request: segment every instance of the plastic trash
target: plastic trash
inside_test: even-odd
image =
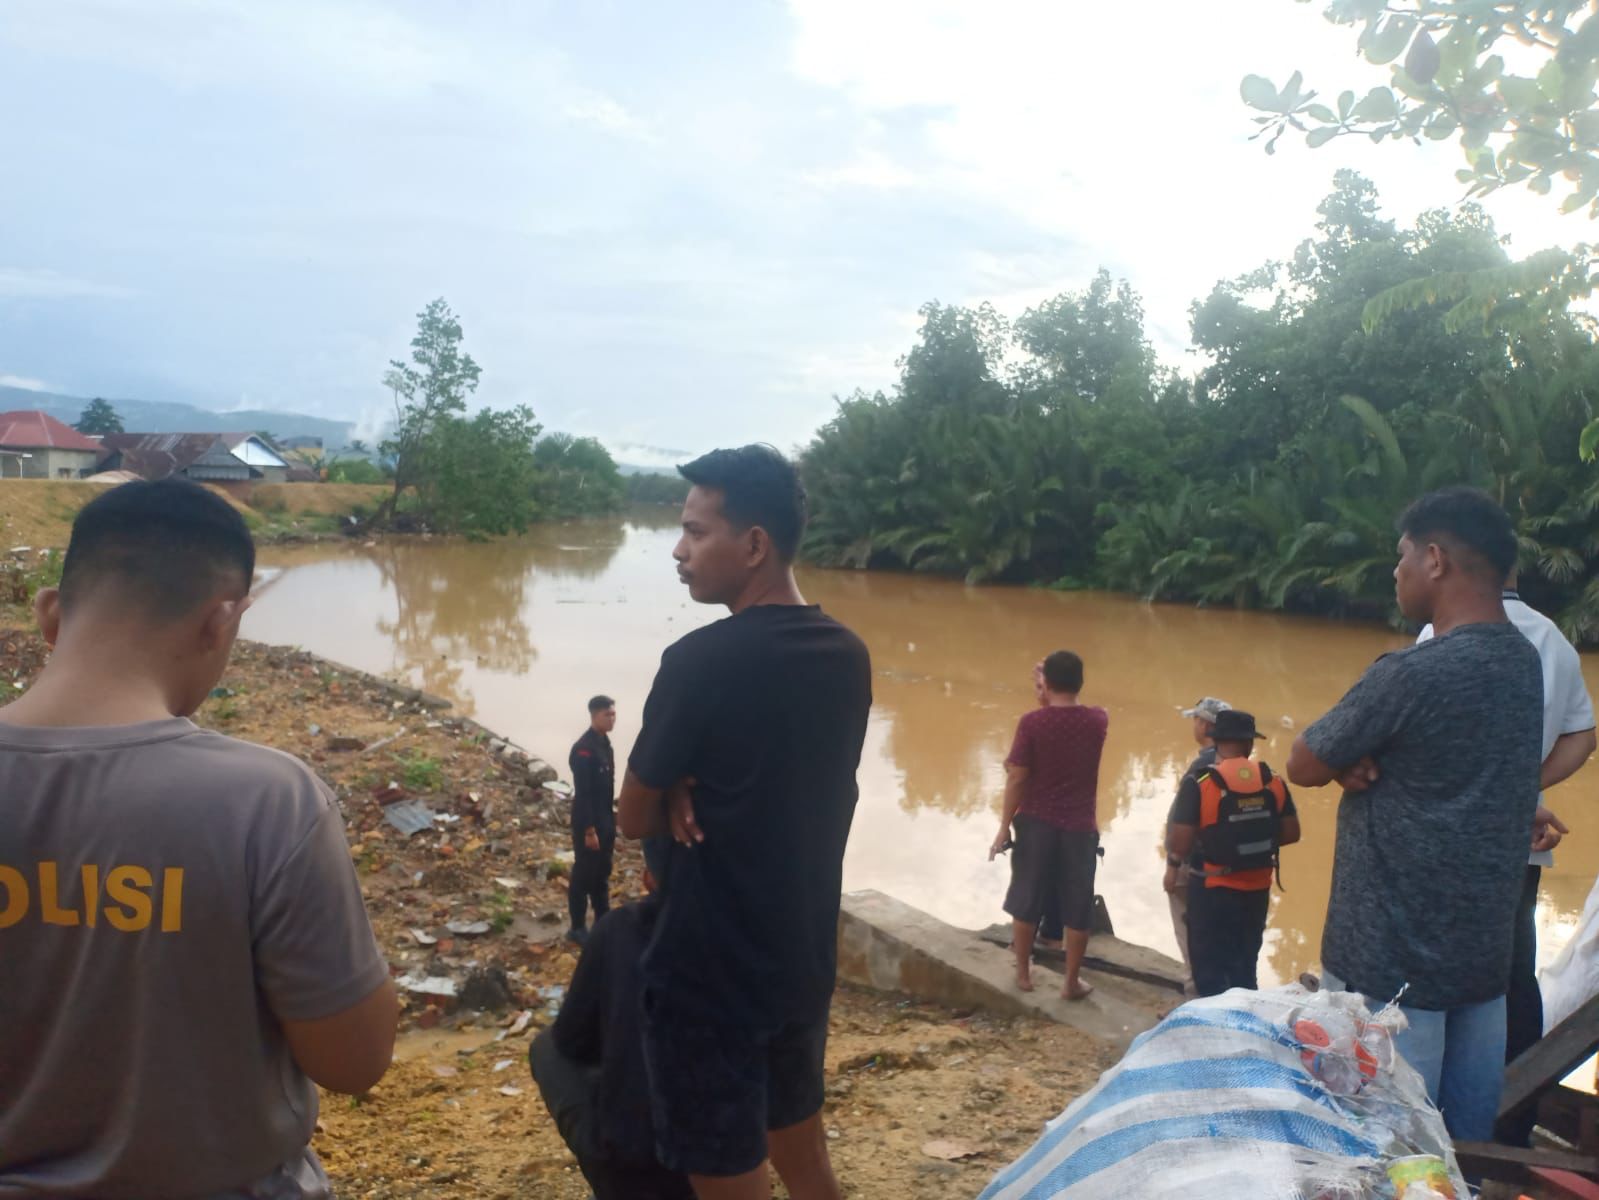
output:
[[[404,991],[414,994],[445,997],[453,997],[457,995],[457,986],[453,978],[445,976],[426,976],[410,973],[396,979],[397,985]]]
[[[416,800],[403,800],[386,805],[383,811],[384,819],[408,838],[433,826],[434,814],[426,805]]]
[[[980,1200],[1080,1200],[1116,1196],[1208,1200],[1452,1200],[1468,1195],[1440,1114],[1428,1100],[1421,1077],[1393,1051],[1393,1037],[1404,1028],[1404,1015],[1392,1005],[1373,1015],[1354,993],[1313,992],[1293,985],[1263,992],[1239,990],[1188,1002],[1134,1041],[1122,1060],[1048,1125],[1036,1143],[992,1180]]]

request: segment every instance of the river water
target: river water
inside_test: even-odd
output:
[[[979,927],[999,920],[1009,865],[985,860],[1002,796],[1004,759],[1017,718],[1031,706],[1031,666],[1051,649],[1075,649],[1087,663],[1084,701],[1106,707],[1111,721],[1100,774],[1099,813],[1105,851],[1098,884],[1120,937],[1176,952],[1161,884],[1163,819],[1180,774],[1196,750],[1179,709],[1211,694],[1254,712],[1264,733],[1260,758],[1282,766],[1295,733],[1327,709],[1375,657],[1409,639],[1372,625],[1149,604],[1115,594],[990,587],[906,575],[802,570],[801,590],[865,639],[874,661],[874,706],[860,772],[861,798],[845,863],[846,888],[877,888],[960,926]],[[421,686],[565,771],[566,751],[587,725],[586,699],[602,691],[618,701],[617,758],[625,761],[661,650],[677,637],[726,613],[694,604],[673,573],[674,512],[542,528],[521,539],[483,543],[432,541],[274,548],[262,554],[271,579],[245,620],[244,635],[305,650]],[[1305,840],[1283,853],[1283,892],[1273,894],[1262,981],[1288,979],[1316,962],[1330,878],[1337,793],[1330,788],[1297,794]],[[1545,959],[1569,936],[1599,867],[1599,819],[1592,815],[1599,768],[1592,766],[1549,800],[1573,828],[1544,881],[1539,930]],[[1599,656],[1583,659],[1590,692],[1599,695]]]

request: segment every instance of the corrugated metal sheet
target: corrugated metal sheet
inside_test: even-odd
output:
[[[223,434],[220,439],[231,451],[234,456],[253,467],[285,467],[289,465],[265,443],[253,434]]]
[[[190,478],[210,480],[241,480],[250,478],[251,468],[232,454],[223,442],[222,435],[213,433],[183,434],[176,433],[132,434],[106,434],[105,445],[120,457],[119,468],[132,471],[148,480],[162,479],[174,474],[182,474]]]
[[[101,443],[80,433],[46,413],[34,410],[15,410],[0,414],[0,445],[10,449],[56,449],[95,452],[101,450]]]

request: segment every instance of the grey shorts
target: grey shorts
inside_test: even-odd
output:
[[[1003,909],[1015,919],[1034,924],[1053,910],[1066,928],[1081,931],[1092,929],[1099,834],[1092,831],[1066,831],[1038,818],[1018,814],[1013,822],[1012,876]]]

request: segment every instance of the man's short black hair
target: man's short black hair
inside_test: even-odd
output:
[[[1443,536],[1473,552],[1494,574],[1494,584],[1500,584],[1517,565],[1518,543],[1512,522],[1502,506],[1483,490],[1465,486],[1454,486],[1429,493],[1414,501],[1400,517],[1397,525],[1400,532],[1418,544]]]
[[[141,615],[164,621],[181,618],[212,597],[231,575],[247,592],[254,575],[255,549],[249,529],[239,512],[219,495],[182,478],[153,482],[137,481],[120,485],[90,501],[76,516],[65,557],[60,587],[63,612],[68,610],[90,591],[112,578],[122,597],[142,610]]]
[[[615,707],[614,699],[602,694],[592,697],[588,702],[588,710],[592,715]]]
[[[1047,655],[1042,666],[1045,684],[1051,692],[1076,694],[1082,690],[1084,679],[1084,670],[1082,658],[1072,651],[1060,650]]]
[[[721,491],[723,513],[736,528],[745,529],[758,526],[767,532],[781,560],[787,564],[795,559],[807,520],[807,496],[796,469],[782,454],[769,445],[755,444],[733,449],[717,449],[677,469],[691,485]]]

